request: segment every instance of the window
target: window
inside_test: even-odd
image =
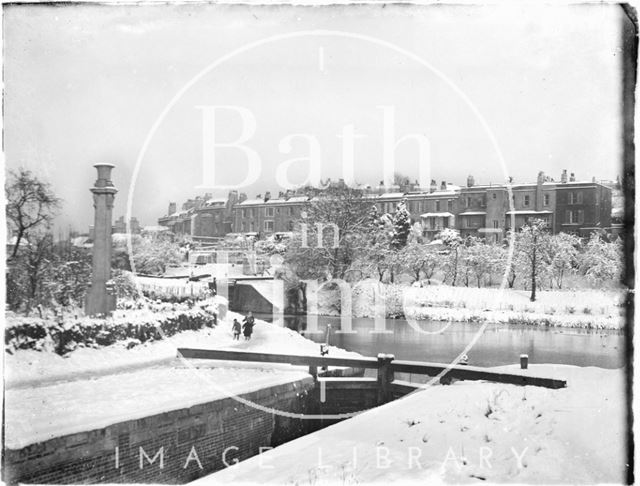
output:
[[[440,212],[440,201],[436,201],[435,204],[435,212]]]
[[[244,209],[242,209],[241,214],[242,214],[242,218],[246,218],[247,214],[246,210]]]
[[[251,232],[254,232],[255,228],[254,222],[252,220],[249,227]]]
[[[267,218],[268,217],[273,217],[274,215],[274,208],[272,207],[268,207],[266,208],[265,209]]]
[[[293,210],[294,208],[290,206],[291,207],[288,207],[287,215],[292,216],[294,211]]]
[[[497,193],[493,192],[495,193],[492,193],[492,198],[494,201],[497,197]]]
[[[264,223],[264,231],[267,232],[272,232],[274,228],[274,221],[270,220],[265,220]]]
[[[570,192],[569,195],[569,199],[568,203],[572,205],[575,204],[582,204],[583,202],[583,194],[580,190],[576,192]]]
[[[482,207],[486,207],[487,205],[487,197],[485,193],[482,197],[481,207],[482,205]]]
[[[566,213],[566,223],[571,224],[582,224],[584,221],[584,211],[582,210],[567,210]]]
[[[523,203],[525,207],[528,207],[530,204],[530,196],[528,195],[524,195],[524,203]]]
[[[481,216],[467,216],[465,217],[464,226],[466,228],[478,228],[482,226],[483,222],[483,217]]]
[[[241,224],[242,232],[246,232],[246,228],[247,226],[245,221],[244,220]]]
[[[470,207],[472,204],[472,198],[470,197],[466,197],[465,201],[466,207]]]
[[[452,200],[448,200],[447,203],[447,208],[449,212],[452,212],[453,210],[453,202]]]
[[[550,195],[548,194],[544,194],[544,206],[549,206],[550,202]]]
[[[498,229],[499,227],[499,221],[497,220],[493,220],[493,227],[494,229]]]

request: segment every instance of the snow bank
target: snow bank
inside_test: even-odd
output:
[[[479,481],[547,484],[564,483],[621,483],[624,479],[624,443],[623,371],[553,365],[532,365],[531,374],[556,376],[568,380],[568,388],[559,390],[478,382],[457,382],[450,386],[434,386],[289,443],[199,480],[194,484],[284,484],[313,485],[336,484],[400,484],[465,483]]]
[[[606,329],[621,329],[624,325],[624,292],[597,290],[539,291],[535,302],[529,301],[529,292],[523,290],[461,287],[438,285],[411,286],[396,284],[383,284],[371,278],[357,283],[351,288],[352,300],[352,312],[354,317],[372,317],[383,314],[387,317],[405,316],[411,319],[468,322],[491,322],[566,327]],[[310,301],[317,300],[320,315],[339,315],[341,307],[339,288],[322,290],[317,296],[308,296]]]
[[[128,350],[127,341],[100,348],[80,348],[64,356],[51,352],[28,350],[19,350],[10,355],[5,353],[5,384],[9,387],[19,387],[32,386],[49,382],[70,380],[118,372],[169,362],[175,358],[177,347],[189,347],[207,349],[238,349],[255,352],[264,352],[307,355],[319,355],[319,345],[292,330],[276,326],[257,319],[251,341],[234,341],[231,328],[234,317],[241,321],[244,316],[228,311],[215,328],[206,328],[195,331],[185,331],[158,341],[147,342]],[[330,356],[358,356],[360,355],[330,346]]]
[[[159,341],[149,342],[131,349],[122,344],[99,348],[85,348],[74,351],[63,357],[54,353],[20,350],[11,355],[5,355],[5,439],[7,447],[18,448],[57,436],[98,428],[123,421],[195,405],[231,395],[235,395],[308,377],[308,369],[289,365],[177,359],[176,352],[177,347],[192,347],[204,349],[239,349],[243,351],[319,355],[319,345],[288,329],[257,320],[251,341],[234,341],[231,329],[233,318],[243,319],[241,315],[229,311],[224,319],[219,319],[217,327],[183,332]],[[358,354],[330,346],[330,356],[358,356]]]

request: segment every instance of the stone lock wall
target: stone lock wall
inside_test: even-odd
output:
[[[219,400],[144,418],[115,424],[104,428],[56,438],[17,450],[5,449],[3,460],[3,480],[9,484],[20,482],[57,484],[118,482],[165,483],[184,483],[225,468],[225,461],[230,465],[258,454],[261,447],[271,447],[303,435],[309,431],[309,421],[284,417],[243,404],[232,398],[225,398]],[[315,386],[312,377],[264,389],[242,395],[246,400],[279,410],[298,413],[308,411],[311,392]]]

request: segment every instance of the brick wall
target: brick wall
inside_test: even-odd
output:
[[[3,460],[4,469],[3,480],[8,483],[24,482],[57,484],[110,482],[183,483],[224,468],[223,455],[225,451],[228,464],[256,455],[261,447],[274,446],[308,433],[312,428],[310,421],[284,417],[245,405],[230,397],[216,401],[117,424],[104,428],[52,439],[16,450],[5,450]],[[260,390],[242,396],[246,400],[279,410],[298,413],[308,413],[313,381],[311,377],[299,381]]]

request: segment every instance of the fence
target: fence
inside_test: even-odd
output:
[[[471,366],[396,360],[393,355],[379,354],[377,358],[370,357],[350,358],[261,353],[183,348],[178,348],[178,355],[185,358],[287,364],[299,366],[308,366],[309,372],[316,379],[318,375],[318,367],[326,368],[330,366],[352,368],[377,369],[376,384],[379,404],[388,402],[395,396],[419,389],[420,385],[394,379],[394,373],[410,373],[431,376],[442,375],[441,379],[478,380],[525,386],[537,386],[555,389],[567,387],[566,381],[551,378],[531,376],[526,369],[516,373],[510,373]],[[345,385],[352,382],[347,378],[335,378],[332,386],[338,386],[343,379]]]

